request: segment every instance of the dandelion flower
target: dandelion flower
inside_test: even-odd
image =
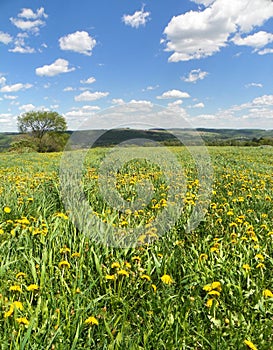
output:
[[[114,280],[115,279],[115,275],[107,275],[105,276],[106,280]]]
[[[128,277],[129,275],[129,274],[126,270],[122,269],[117,272],[118,274],[119,275]]]
[[[23,324],[27,326],[29,323],[29,321],[24,317],[19,317],[21,318],[16,318],[16,322],[20,323],[18,324]]]
[[[248,340],[244,340],[244,344],[247,346],[248,346],[249,349],[253,350],[257,350],[257,348],[252,342]]]
[[[88,318],[83,322],[86,324],[93,326],[93,325],[97,325],[99,324],[97,319],[94,317],[92,316]]]
[[[247,271],[249,271],[251,268],[249,264],[243,264],[242,268]]]
[[[60,249],[60,253],[63,254],[68,253],[66,252],[70,252],[70,249],[68,247],[64,247]]]
[[[7,206],[4,207],[4,212],[8,214],[11,212],[11,208]]]
[[[70,264],[65,260],[62,261],[58,264],[59,268],[70,268]]]
[[[14,306],[12,305],[10,305],[10,309],[4,313],[4,318],[10,317],[13,313],[14,311]]]
[[[148,275],[144,274],[139,277],[142,279],[146,279],[147,281],[151,281],[151,277]]]
[[[273,294],[270,290],[266,289],[263,291],[263,295],[265,298],[270,297],[268,298],[273,298]]]
[[[132,259],[132,261],[137,261],[135,262],[140,263],[141,259],[139,256],[133,256]]]
[[[261,254],[256,254],[255,258],[260,259],[258,260],[264,261],[264,256]]]
[[[72,258],[76,258],[77,256],[77,258],[80,257],[80,253],[76,252],[74,252],[71,256]]]
[[[214,290],[211,291],[207,294],[209,295],[220,296],[220,293],[218,291]]]
[[[14,285],[10,287],[9,290],[10,291],[15,291],[22,292],[22,290],[20,286],[18,285]]]
[[[151,286],[153,289],[154,293],[156,293],[157,288],[155,284],[151,284]]]
[[[28,292],[29,291],[35,291],[39,290],[39,286],[35,284],[32,284],[30,285],[26,288]]]
[[[23,311],[24,308],[22,303],[19,301],[14,301],[12,305],[15,306],[16,309]]]
[[[261,268],[261,269],[265,268],[265,265],[262,263],[258,263],[256,267],[257,268]]]
[[[22,272],[20,272],[16,274],[16,278],[19,279],[17,278],[24,277],[22,278],[26,277],[26,273]]]
[[[168,285],[174,283],[174,282],[170,275],[165,274],[165,276],[164,274],[161,278],[161,280],[163,283]]]
[[[118,262],[113,262],[111,266],[111,268],[120,268],[120,263]]]

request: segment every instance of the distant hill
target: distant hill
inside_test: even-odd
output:
[[[131,144],[135,143],[139,144],[139,139],[143,139],[143,144],[150,145],[154,142],[166,145],[180,145],[181,143],[174,135],[174,134],[178,136],[180,140],[187,144],[199,144],[200,136],[206,145],[229,145],[248,146],[273,145],[273,130],[255,129],[216,129],[208,128],[186,129],[168,129],[170,130],[158,129],[143,130],[124,128],[126,129],[98,130],[84,130],[75,132],[71,131],[66,132],[72,136],[72,133],[78,147],[89,147],[112,146],[116,145],[129,140]],[[16,133],[0,133],[0,152],[7,151],[14,138],[20,134]],[[138,139],[138,141],[134,141],[134,139]]]

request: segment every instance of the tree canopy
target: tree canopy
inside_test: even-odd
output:
[[[69,136],[64,133],[67,128],[67,126],[65,118],[56,112],[52,111],[30,111],[18,116],[17,120],[19,131],[24,134],[26,134],[32,138],[33,142],[33,149],[37,149],[39,152],[56,151],[62,150]],[[20,139],[20,144],[25,142],[25,140]],[[27,140],[30,142],[30,139]]]

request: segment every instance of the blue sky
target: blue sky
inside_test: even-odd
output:
[[[16,131],[17,115],[33,110],[54,110],[66,117],[69,129],[76,130],[87,117],[99,126],[99,114],[113,106],[128,113],[128,107],[149,110],[160,104],[167,113],[165,119],[172,113],[196,127],[233,128],[273,128],[273,2],[269,0],[148,0],[144,3],[136,0],[67,0],[49,1],[0,0],[0,131]],[[168,127],[176,126],[171,120]]]

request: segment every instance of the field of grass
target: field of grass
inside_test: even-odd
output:
[[[191,233],[185,233],[186,223],[196,203],[199,183],[193,163],[187,160],[188,155],[182,147],[171,148],[182,164],[186,177],[186,193],[178,199],[185,204],[180,218],[170,231],[159,237],[151,225],[152,221],[168,205],[168,184],[159,168],[131,162],[118,174],[116,188],[127,202],[135,199],[137,182],[152,178],[154,196],[146,208],[118,214],[102,201],[98,188],[98,168],[107,149],[90,150],[82,181],[86,197],[92,206],[98,218],[117,227],[125,228],[143,225],[147,228],[146,234],[139,237],[139,245],[132,248],[114,248],[94,240],[94,231],[90,236],[80,231],[72,222],[61,200],[58,174],[61,154],[0,154],[0,339],[1,349],[68,349],[167,349],[189,349],[194,350],[215,349],[273,349],[273,160],[270,148],[209,147],[213,171],[213,180],[211,198],[205,218]]]

